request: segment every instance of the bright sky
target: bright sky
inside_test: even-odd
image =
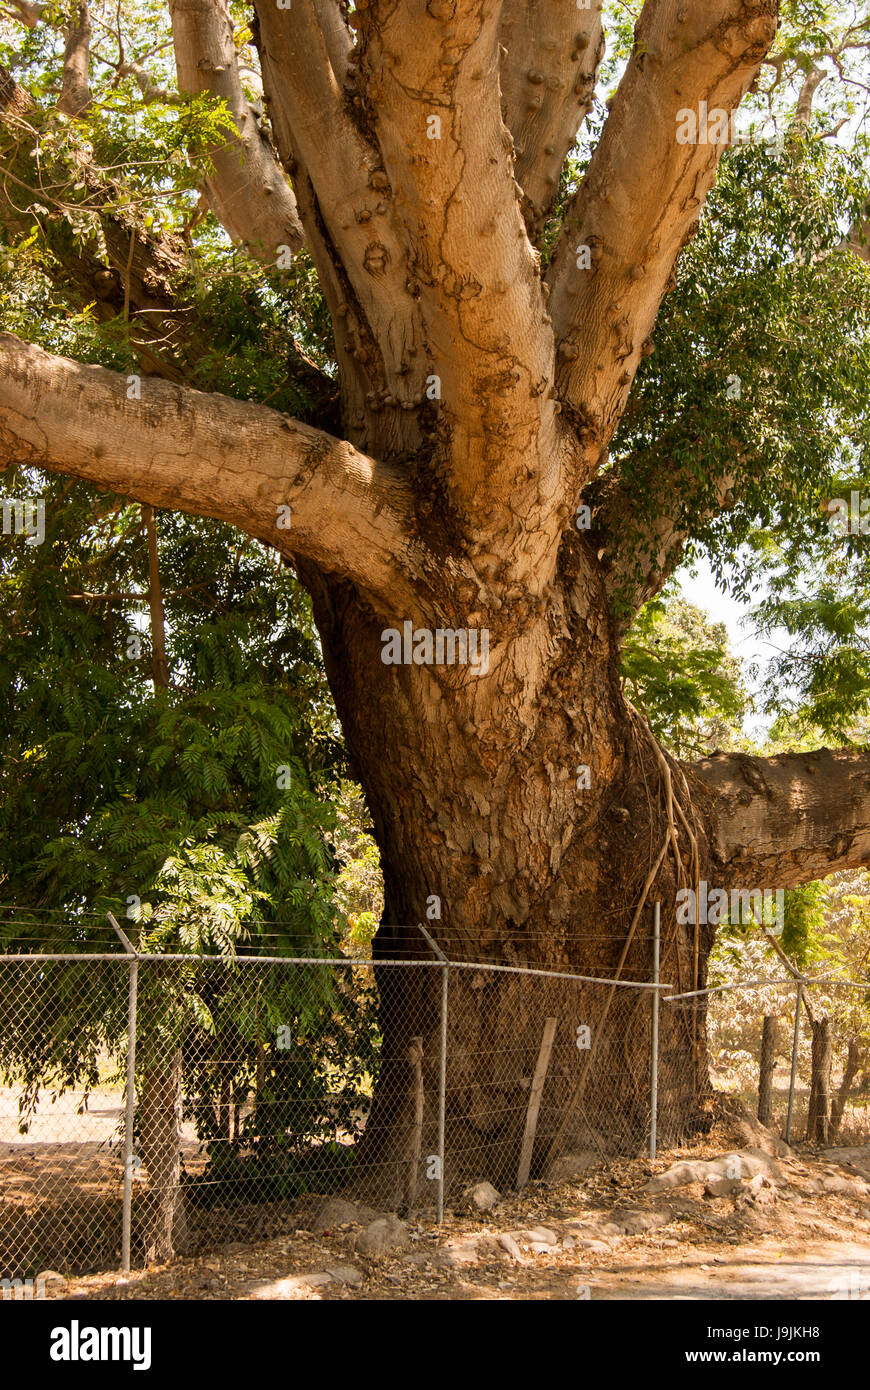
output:
[[[703,610],[713,621],[723,623],[727,629],[731,650],[747,667],[757,666],[757,677],[753,680],[748,668],[745,673],[746,683],[751,693],[759,692],[763,687],[767,674],[768,663],[779,648],[786,645],[786,633],[782,634],[782,641],[777,644],[777,633],[771,638],[757,636],[747,618],[754,604],[739,602],[717,588],[712,570],[704,557],[699,557],[694,563],[694,573],[687,568],[678,570],[677,577],[684,598]],[[758,714],[750,714],[744,723],[744,730],[749,736],[762,737],[770,721],[761,720]]]

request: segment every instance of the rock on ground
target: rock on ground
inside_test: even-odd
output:
[[[249,1297],[254,1300],[285,1300],[299,1298],[333,1282],[332,1275],[324,1270],[301,1275],[290,1276],[253,1288]]]
[[[558,1185],[571,1182],[602,1163],[601,1156],[590,1149],[578,1152],[565,1154],[554,1159],[547,1169],[546,1181],[553,1185]]]
[[[352,1266],[344,1265],[336,1265],[329,1268],[328,1273],[334,1281],[352,1286],[360,1286],[364,1281],[364,1277],[361,1271]]]
[[[500,1193],[488,1180],[469,1187],[463,1195],[465,1200],[471,1204],[476,1210],[483,1211],[491,1210],[500,1200]]]
[[[347,1224],[360,1224],[373,1221],[379,1216],[378,1212],[366,1206],[339,1198],[329,1198],[322,1206],[313,1220],[311,1227],[312,1231],[318,1233],[336,1226]]]
[[[396,1215],[390,1214],[372,1221],[357,1237],[355,1247],[358,1253],[371,1256],[381,1255],[401,1248],[409,1242],[408,1227]]]
[[[644,1191],[650,1195],[697,1182],[706,1183],[711,1179],[727,1179],[754,1178],[758,1173],[777,1182],[784,1182],[781,1170],[769,1155],[758,1149],[747,1148],[729,1153],[715,1160],[692,1160],[679,1162],[646,1184]]]

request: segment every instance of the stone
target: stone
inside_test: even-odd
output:
[[[326,1200],[315,1216],[311,1226],[312,1232],[320,1232],[345,1224],[361,1224],[373,1221],[381,1214],[367,1206],[338,1198],[331,1198]]]
[[[500,1195],[497,1189],[486,1180],[471,1187],[464,1192],[464,1197],[476,1210],[483,1211],[491,1210],[500,1201]]]
[[[509,1232],[502,1232],[497,1237],[498,1244],[506,1253],[518,1263],[523,1263],[523,1257],[519,1246],[514,1236]]]
[[[328,1273],[336,1282],[342,1283],[356,1287],[361,1285],[364,1280],[364,1276],[361,1271],[352,1266],[344,1265],[337,1265],[329,1268]]]
[[[590,1150],[585,1150],[559,1156],[552,1161],[547,1170],[546,1180],[549,1184],[558,1185],[575,1180],[592,1169],[600,1165],[602,1160],[598,1154]]]
[[[671,1219],[669,1212],[653,1211],[649,1212],[636,1209],[632,1209],[615,1215],[615,1223],[617,1231],[621,1234],[634,1235],[654,1230],[668,1224]]]
[[[743,1190],[743,1180],[714,1177],[708,1180],[705,1187],[705,1196],[713,1198],[729,1197]]]
[[[303,1275],[290,1276],[254,1288],[251,1293],[251,1298],[255,1300],[287,1300],[301,1297],[333,1282],[332,1275],[323,1270]]]
[[[68,1282],[67,1278],[58,1272],[51,1270],[45,1270],[35,1277],[34,1288],[39,1294],[42,1289],[46,1298],[61,1298]]]
[[[372,1221],[356,1238],[356,1250],[362,1254],[372,1256],[381,1255],[401,1248],[409,1242],[408,1229],[403,1221],[391,1214]]]
[[[357,1204],[338,1198],[331,1198],[324,1203],[313,1220],[311,1228],[315,1233],[337,1226],[345,1224],[354,1224],[360,1221]]]

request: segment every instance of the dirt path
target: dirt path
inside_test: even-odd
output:
[[[696,1250],[676,1264],[671,1262],[651,1263],[645,1260],[643,1268],[633,1268],[631,1263],[617,1264],[599,1273],[594,1290],[595,1299],[780,1300],[870,1299],[870,1240],[859,1242],[846,1240],[799,1244],[795,1248],[778,1242],[744,1247],[723,1258],[720,1246]]]
[[[781,1300],[870,1299],[870,1150],[857,1148],[772,1156],[750,1146],[735,1151],[712,1145],[671,1155],[653,1165],[641,1160],[610,1162],[563,1186],[532,1184],[523,1193],[504,1195],[486,1212],[461,1203],[440,1228],[430,1219],[379,1219],[393,1233],[381,1247],[372,1243],[372,1213],[345,1202],[313,1199],[284,1217],[279,1234],[217,1247],[169,1265],[136,1272],[127,1281],[112,1273],[54,1282],[48,1296],[79,1299],[314,1300]],[[745,1169],[735,1178],[720,1175],[736,1163]]]

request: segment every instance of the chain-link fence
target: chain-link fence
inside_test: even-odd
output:
[[[841,982],[774,980],[678,995],[665,983],[593,978],[548,970],[446,959],[422,928],[407,936],[408,959],[137,954],[123,935],[125,950],[0,956],[0,1281],[34,1278],[48,1269],[76,1273],[143,1264],[229,1240],[265,1238],[307,1223],[330,1195],[349,1196],[374,1208],[431,1214],[433,1221],[470,1185],[487,1179],[502,1190],[521,1188],[532,1178],[573,1175],[610,1156],[636,1156],[696,1139],[714,1093],[728,1092],[782,1134],[821,1143],[859,1143],[870,1134],[870,1094],[864,1047],[869,987]]]
[[[120,1040],[126,1038],[129,967],[116,953],[113,959],[90,955],[54,960],[0,958],[0,1278],[32,1277],[47,1269],[66,1270],[115,1267],[120,1255],[120,1149],[124,1112],[124,1070]]]
[[[264,1237],[300,1225],[330,1195],[347,1193],[373,1207],[442,1216],[444,1205],[473,1182],[488,1180],[504,1188],[522,1187],[567,1150],[597,1160],[618,1153],[641,1153],[650,1141],[651,985],[481,963],[447,961],[423,932],[420,959],[380,960],[250,956],[217,957],[116,953],[0,955],[0,1278],[30,1278],[48,1269],[77,1273],[160,1260],[223,1240]]]
[[[674,1014],[685,1032],[704,1039],[711,1094],[734,1096],[740,1106],[788,1142],[846,1146],[870,1143],[870,983],[859,981],[788,976],[780,979],[747,980],[685,995],[662,995],[662,1011]],[[685,1090],[685,1066],[661,1061],[660,1105],[667,1109],[669,1095]],[[674,1132],[675,1141],[688,1142],[697,1132],[697,1126],[685,1125]]]

